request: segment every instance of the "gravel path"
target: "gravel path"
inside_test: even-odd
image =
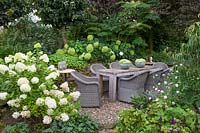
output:
[[[120,102],[119,101],[113,102],[109,102],[108,100],[108,96],[103,96],[102,99],[102,106],[99,108],[81,108],[81,113],[83,114],[87,114],[93,119],[98,120],[96,121],[100,124],[99,125],[100,130],[103,129],[112,129],[115,125],[118,119],[118,113],[123,110],[129,108],[133,107],[132,106],[131,104]],[[108,131],[110,132],[106,132],[106,133],[110,133],[113,131]],[[105,131],[103,130],[102,132],[102,133]]]

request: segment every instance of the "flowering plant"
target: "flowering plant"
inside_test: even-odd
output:
[[[15,112],[11,115],[16,119],[20,117],[24,118],[37,117],[43,116],[43,124],[50,124],[53,119],[59,120],[66,121],[68,120],[71,114],[76,114],[77,112],[78,103],[76,102],[80,94],[78,91],[74,92],[71,92],[68,86],[68,83],[66,82],[62,84],[58,87],[55,82],[59,75],[59,71],[52,65],[48,66],[49,59],[47,55],[40,51],[41,45],[38,43],[34,45],[34,51],[26,54],[22,53],[17,53],[14,55],[10,55],[4,59],[3,63],[0,66],[0,100],[7,100],[7,103]]]

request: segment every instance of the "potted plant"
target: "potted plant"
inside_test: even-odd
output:
[[[139,68],[143,68],[145,66],[146,60],[142,58],[138,59],[136,59],[135,62],[135,66]]]
[[[130,60],[126,59],[121,59],[119,62],[121,69],[129,69],[130,66],[132,66],[132,62]]]

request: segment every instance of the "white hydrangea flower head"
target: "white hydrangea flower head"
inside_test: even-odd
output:
[[[80,96],[80,92],[79,91],[75,91],[75,92],[70,93],[70,97],[71,95],[74,101],[78,100],[79,96]]]
[[[167,96],[162,97],[165,99],[167,99]]]
[[[49,62],[49,58],[48,58],[47,54],[44,54],[38,58],[41,60],[42,60],[47,63]]]
[[[45,105],[47,105],[49,109],[52,109],[57,107],[57,105],[55,99],[54,99],[50,97],[46,97],[45,100]]]
[[[27,106],[23,106],[23,108],[22,108],[24,111],[29,109],[28,108]]]
[[[8,106],[12,107],[16,107],[16,108],[20,107],[20,100],[18,99],[12,99],[14,100],[10,100],[7,102]]]
[[[124,54],[121,50],[119,53],[120,56],[123,56]]]
[[[39,83],[39,78],[37,77],[33,77],[31,80],[32,85],[33,84],[35,84]]]
[[[10,76],[15,76],[17,73],[14,71],[12,70],[10,70],[8,71]]]
[[[15,54],[14,57],[14,62],[26,60],[29,58],[24,54],[19,52]]]
[[[9,69],[14,70],[15,68],[15,64],[10,64],[8,65]]]
[[[60,119],[64,122],[69,120],[69,116],[65,113],[63,113],[60,115]]]
[[[50,95],[50,92],[47,90],[43,90],[43,93],[46,95]]]
[[[6,64],[10,63],[11,61],[12,63],[12,58],[8,57],[5,57],[4,59]]]
[[[6,100],[6,98],[8,95],[8,93],[6,92],[0,92],[0,100]]]
[[[18,86],[21,86],[23,84],[29,84],[29,80],[25,77],[20,77],[22,78],[19,78],[17,82]]]
[[[45,100],[42,98],[38,98],[36,101],[36,105],[40,106],[44,105]]]
[[[53,114],[53,109],[49,109],[48,108],[47,113],[49,116]]]
[[[25,92],[23,93],[27,92],[30,92],[31,90],[31,88],[29,84],[22,84],[20,87],[20,91]]]
[[[30,118],[31,114],[32,113],[28,110],[24,111],[22,111],[21,114],[22,118]]]
[[[15,66],[15,70],[19,73],[20,73],[26,70],[27,68],[28,67],[24,64],[20,62],[17,62]]]
[[[55,84],[51,87],[54,89],[58,89],[58,88]]]
[[[19,99],[26,99],[27,97],[27,95],[25,94],[23,94],[19,96]]]
[[[40,89],[45,90],[47,88],[45,84],[41,84],[39,87]]]
[[[54,72],[50,73],[47,77],[46,75],[45,80],[54,79],[55,80],[58,76],[59,78],[59,73],[57,72]]]
[[[59,105],[66,105],[68,102],[67,98],[61,98],[59,102]]]
[[[12,115],[13,118],[16,119],[20,116],[20,113],[18,112],[14,112]]]
[[[50,90],[50,95],[53,96],[57,97],[58,98],[62,98],[64,96],[64,92],[63,92],[59,90]]]
[[[35,49],[40,48],[42,47],[40,43],[36,43],[34,46],[34,48],[37,48]]]
[[[43,124],[50,124],[52,122],[52,118],[49,116],[44,116],[43,119]]]
[[[61,84],[60,87],[60,89],[61,87],[63,91],[68,92],[69,92],[69,89],[68,82],[65,82]]]
[[[178,88],[180,86],[178,84],[174,84],[176,85],[174,86]]]
[[[27,66],[27,70],[31,72],[36,72],[37,70],[35,64],[34,64],[30,66]]]
[[[5,74],[8,70],[9,72],[9,68],[5,65],[0,64],[0,73]]]
[[[54,65],[51,65],[47,68],[51,71],[53,71],[57,70]]]

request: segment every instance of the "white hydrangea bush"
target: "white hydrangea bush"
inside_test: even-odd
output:
[[[26,54],[18,52],[14,55],[10,55],[4,58],[0,65],[0,100],[7,101],[8,106],[12,107],[13,111],[12,117],[16,119],[21,117],[23,118],[38,117],[42,117],[43,124],[50,124],[54,119],[58,120],[65,121],[69,120],[71,116],[77,113],[79,103],[77,101],[80,95],[78,91],[74,92],[70,89],[67,82],[65,82],[58,86],[55,83],[59,76],[59,71],[53,65],[49,65],[49,60],[48,55],[40,51],[41,46],[38,42],[34,47],[34,51]]]

